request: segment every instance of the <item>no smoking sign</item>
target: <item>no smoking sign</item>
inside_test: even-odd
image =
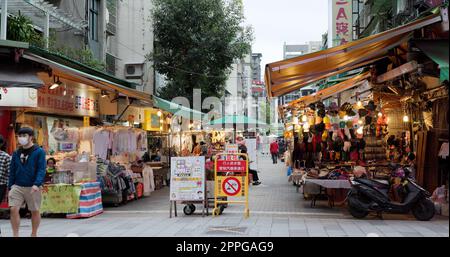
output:
[[[222,195],[227,196],[235,196],[241,193],[242,193],[242,183],[240,179],[242,179],[242,177],[227,177],[223,179],[221,183],[221,190]]]

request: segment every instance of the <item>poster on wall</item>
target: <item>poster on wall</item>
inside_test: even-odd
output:
[[[170,195],[170,201],[201,201],[205,200],[205,159],[204,155],[199,157],[171,157],[171,172]]]

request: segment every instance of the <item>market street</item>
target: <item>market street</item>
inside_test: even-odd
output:
[[[182,213],[183,205],[178,205],[178,217],[169,219],[169,187],[153,192],[150,197],[116,208],[106,208],[103,214],[87,219],[74,220],[58,218],[46,218],[42,220],[39,236],[50,237],[78,236],[83,237],[113,237],[117,236],[128,237],[170,236],[183,237],[237,236],[264,237],[268,236],[279,237],[297,236],[302,237],[365,236],[414,237],[430,236],[437,237],[449,237],[449,221],[447,217],[437,216],[430,222],[419,222],[411,215],[384,215],[384,220],[379,219],[372,215],[362,220],[354,219],[347,213],[346,209],[341,207],[329,208],[326,201],[318,201],[316,207],[310,208],[310,201],[304,201],[302,194],[287,180],[285,164],[280,162],[276,165],[272,165],[270,158],[259,156],[261,185],[250,187],[250,219],[243,219],[242,206],[230,205],[220,217],[202,217],[199,209],[191,216],[187,216]],[[21,226],[21,237],[29,236],[31,229],[30,220],[23,219]],[[0,220],[0,224],[3,236],[11,237],[11,228],[8,220]]]

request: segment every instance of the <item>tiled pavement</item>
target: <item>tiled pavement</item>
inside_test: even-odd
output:
[[[424,236],[443,237],[449,237],[449,221],[447,217],[437,217],[433,220],[428,222],[421,222],[408,215],[385,215],[382,221],[373,216],[361,220],[357,220],[350,217],[344,208],[337,207],[331,210],[325,202],[318,203],[316,207],[311,208],[309,204],[295,188],[287,182],[286,171],[283,162],[273,166],[269,157],[264,158],[260,157],[260,177],[263,184],[250,187],[250,218],[244,219],[242,213],[243,207],[230,205],[220,217],[207,216],[203,218],[199,212],[191,216],[185,216],[182,212],[182,205],[178,205],[179,212],[178,217],[169,219],[168,188],[155,192],[149,197],[118,208],[105,208],[105,213],[89,219],[75,220],[49,218],[43,219],[39,235],[44,237],[77,236],[93,237],[138,236],[166,236],[189,237],[194,236],[207,237],[222,236],[226,237],[245,236],[263,237],[270,236],[287,237],[291,236],[300,237],[314,236],[323,237],[349,236],[360,237],[372,236],[407,237],[420,237]],[[28,236],[31,229],[30,220],[22,220],[21,236]],[[3,236],[11,236],[11,231],[8,220],[0,220]]]

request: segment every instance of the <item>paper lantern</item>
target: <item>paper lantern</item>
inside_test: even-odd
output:
[[[314,125],[315,124],[315,120],[314,116],[309,116],[308,118],[308,122],[310,126]]]
[[[339,124],[339,128],[343,129],[344,128],[346,127],[346,122],[345,121],[341,121]]]
[[[329,117],[330,116],[326,116],[323,118],[323,122],[326,123],[324,124],[331,123],[331,121]]]
[[[344,119],[345,115],[346,117],[346,112],[344,111],[339,111],[338,116],[340,117],[338,118]]]

